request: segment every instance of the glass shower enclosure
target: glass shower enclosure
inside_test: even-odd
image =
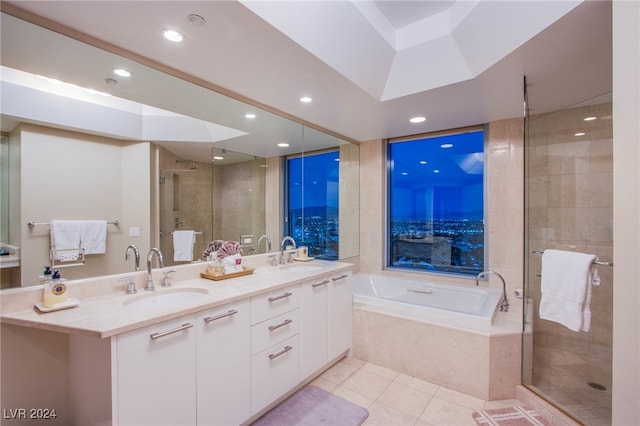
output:
[[[523,344],[523,384],[536,393],[581,423],[591,426],[611,424],[613,269],[608,263],[613,261],[612,195],[613,183],[612,108],[609,94],[565,110],[536,115],[527,115],[525,123],[525,326]],[[600,286],[593,286],[591,304],[592,320],[589,332],[574,332],[558,323],[541,319],[539,315],[541,274],[541,253],[547,248],[594,254],[603,262],[596,266],[601,279]]]

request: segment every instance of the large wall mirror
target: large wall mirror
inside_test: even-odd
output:
[[[339,158],[339,179],[332,183],[332,192],[339,191],[339,218],[331,219],[340,226],[340,259],[358,256],[358,146],[337,136],[305,125],[269,110],[218,92],[199,81],[121,56],[82,41],[55,32],[3,12],[1,19],[2,65],[1,76],[2,162],[0,194],[2,216],[0,234],[4,260],[19,253],[19,266],[2,261],[2,288],[34,285],[44,266],[51,263],[50,221],[55,220],[108,220],[106,253],[84,256],[84,265],[70,266],[58,260],[63,277],[74,279],[134,271],[134,261],[124,259],[128,245],[136,245],[141,253],[141,269],[145,268],[146,255],[151,247],[161,247],[167,265],[183,263],[174,259],[172,233],[179,229],[196,231],[193,260],[199,259],[207,244],[214,239],[241,241],[245,256],[266,251],[266,244],[258,246],[258,238],[267,234],[276,251],[285,232],[286,177],[284,171],[288,158],[303,158],[319,152],[336,151]],[[133,74],[128,80],[111,75],[113,68],[126,68]]]

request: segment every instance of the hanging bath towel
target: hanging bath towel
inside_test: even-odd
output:
[[[83,221],[69,220],[52,220],[50,226],[51,248],[55,259],[64,262],[74,261],[79,258],[80,250],[80,240],[83,227]]]
[[[174,261],[193,261],[193,249],[195,242],[195,232],[192,230],[183,230],[179,231],[173,231],[174,255]]]
[[[591,320],[590,306],[592,285],[599,285],[600,281],[594,263],[597,259],[596,255],[549,249],[544,251],[542,258],[541,289],[541,298],[539,310],[540,318],[562,324],[573,331],[589,331]]]

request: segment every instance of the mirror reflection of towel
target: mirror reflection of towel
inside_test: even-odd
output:
[[[79,258],[80,250],[80,238],[82,227],[82,221],[64,220],[52,220],[50,226],[51,248],[54,254],[54,259],[61,261],[74,261]]]
[[[107,225],[107,220],[89,220],[87,221],[82,221],[82,228],[80,236],[80,247],[84,249],[84,255],[98,254],[102,254],[106,253]]]
[[[174,261],[193,261],[193,248],[195,241],[195,232],[192,230],[182,230],[173,232],[174,256]]]

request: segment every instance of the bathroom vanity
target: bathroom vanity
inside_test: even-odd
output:
[[[155,293],[143,291],[143,273],[130,274],[139,289],[137,295],[124,294],[130,279],[121,275],[69,283],[70,296],[80,299],[79,307],[41,314],[32,305],[42,297],[42,288],[20,289],[2,296],[3,409],[30,408],[55,408],[57,417],[42,424],[95,425],[223,425],[250,423],[344,356],[351,348],[352,297],[350,280],[353,265],[347,263],[314,261],[275,267],[258,257],[254,274],[221,281],[202,279],[199,273],[205,271],[207,263],[176,267],[171,288],[156,287]],[[2,424],[24,424],[24,420],[5,417]],[[5,374],[6,362],[12,364],[10,374]],[[163,276],[156,271],[156,283]]]

